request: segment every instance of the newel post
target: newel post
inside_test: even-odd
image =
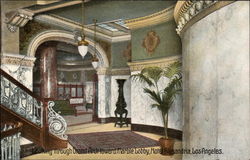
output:
[[[43,103],[43,111],[42,115],[43,117],[42,116],[43,121],[42,132],[41,138],[42,146],[45,150],[48,149],[48,143],[49,131],[48,116],[48,103],[50,99],[48,98],[44,98]]]

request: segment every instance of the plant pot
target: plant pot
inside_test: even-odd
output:
[[[164,155],[173,155],[174,153],[174,139],[168,138],[163,138],[163,137],[159,139],[159,141],[161,149],[161,154]]]

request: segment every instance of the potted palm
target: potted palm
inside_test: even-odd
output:
[[[145,68],[139,73],[131,76],[132,80],[133,80],[148,84],[146,85],[148,86],[144,88],[144,92],[149,95],[149,97],[155,102],[150,106],[155,107],[156,107],[161,111],[164,127],[165,137],[160,138],[159,140],[161,148],[161,153],[164,155],[170,155],[174,154],[174,149],[173,151],[174,144],[174,140],[169,137],[168,134],[168,115],[169,110],[172,106],[176,96],[177,95],[182,92],[182,82],[181,67],[181,63],[178,61],[169,65],[167,68],[163,69],[159,67],[149,67]],[[163,77],[169,78],[169,82],[166,87],[161,90],[159,88],[159,80]]]

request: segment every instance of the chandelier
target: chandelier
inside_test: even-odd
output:
[[[82,33],[81,33],[82,35],[80,41],[78,43],[78,50],[80,54],[82,57],[83,58],[84,58],[88,51],[88,47],[89,43],[86,41],[85,41],[84,26],[85,13],[84,15],[85,12],[84,7],[84,0],[82,0],[82,11],[81,9],[82,13]]]

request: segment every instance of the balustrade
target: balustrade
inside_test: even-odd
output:
[[[18,122],[15,123],[11,122],[7,122],[5,123],[1,123],[1,160],[19,160],[20,158],[20,131],[22,127],[22,123]]]

